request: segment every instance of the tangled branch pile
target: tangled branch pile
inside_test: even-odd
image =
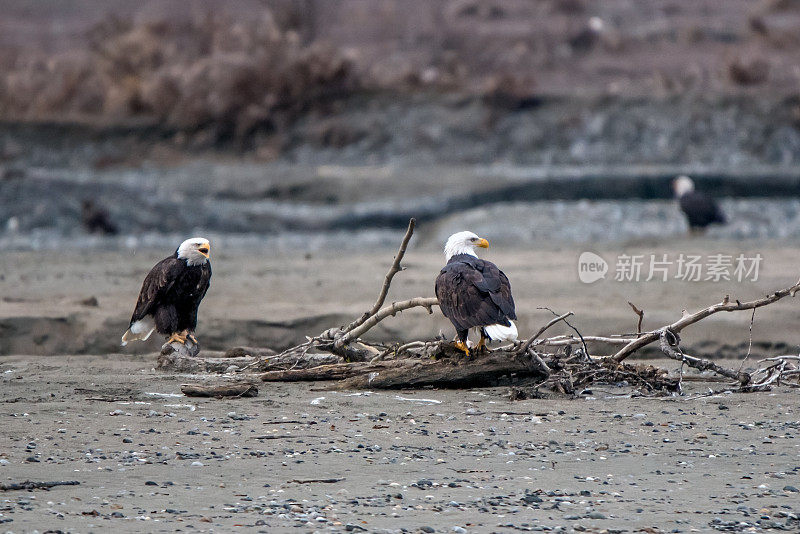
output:
[[[599,383],[626,383],[642,394],[681,392],[684,366],[706,371],[731,384],[726,389],[757,391],[781,384],[800,388],[800,356],[769,357],[752,373],[726,368],[714,362],[686,354],[680,347],[680,331],[716,313],[751,310],[754,318],[755,309],[771,304],[800,290],[800,283],[750,302],[731,301],[727,296],[720,302],[653,331],[641,332],[641,322],[644,312],[631,305],[639,318],[639,331],[635,334],[604,336],[584,336],[567,320],[574,313],[554,314],[554,318],[529,338],[486,353],[474,354],[467,358],[444,338],[388,344],[366,342],[360,337],[381,321],[405,310],[421,307],[432,313],[438,301],[434,298],[416,298],[383,306],[393,277],[403,269],[401,263],[415,226],[412,219],[375,303],[370,310],[346,326],[330,329],[278,354],[259,354],[259,349],[233,349],[227,358],[217,359],[207,370],[228,370],[235,359],[248,372],[257,372],[262,381],[335,381],[338,389],[387,389],[433,387],[459,388],[489,386],[512,386],[512,398],[542,395],[542,390],[572,395]],[[667,370],[649,365],[629,364],[624,361],[638,349],[657,342],[666,357],[682,362],[680,376],[670,376]],[[561,321],[570,327],[575,334],[541,337],[549,328]],[[195,359],[173,355],[169,360],[160,362],[162,368],[181,369],[181,364]],[[589,346],[619,346],[615,353],[604,355],[589,350]]]

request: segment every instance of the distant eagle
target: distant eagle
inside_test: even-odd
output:
[[[694,182],[687,176],[680,176],[672,181],[672,187],[681,209],[685,215],[689,226],[692,232],[702,231],[709,225],[713,223],[726,224],[726,219],[719,206],[714,199],[703,193],[695,191]]]
[[[435,290],[442,312],[452,323],[456,330],[456,347],[468,355],[469,351],[467,340],[469,329],[477,327],[481,337],[476,349],[481,350],[485,348],[487,337],[491,340],[516,340],[518,332],[516,326],[512,321],[516,319],[515,307],[508,278],[495,264],[478,258],[475,252],[475,247],[488,248],[488,241],[467,230],[450,236],[445,246],[446,264],[436,279]]]
[[[118,229],[111,219],[108,211],[98,206],[91,200],[85,199],[82,203],[81,215],[83,224],[86,230],[90,233],[100,233],[110,235],[117,235]]]
[[[209,260],[210,246],[208,239],[196,237],[183,241],[173,255],[160,261],[153,267],[145,278],[131,319],[129,328],[122,337],[122,345],[126,345],[128,341],[148,339],[154,330],[168,338],[167,343],[176,342],[185,344],[188,339],[197,344],[194,334],[197,322],[198,306],[209,288],[212,271]]]

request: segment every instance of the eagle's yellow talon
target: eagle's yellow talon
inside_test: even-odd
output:
[[[180,334],[185,340],[188,340],[192,342],[196,345],[198,344],[196,337],[195,337],[193,332],[187,329],[184,330],[180,332]]]
[[[456,341],[454,345],[456,349],[460,350],[460,351],[464,352],[466,357],[469,357],[470,353],[470,350],[466,343],[460,341]]]
[[[167,341],[166,343],[169,344],[175,342],[185,345],[187,336],[179,333],[173,333]]]

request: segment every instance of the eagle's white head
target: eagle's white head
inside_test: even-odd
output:
[[[469,231],[464,231],[453,234],[449,237],[445,245],[444,252],[447,261],[455,255],[462,254],[471,255],[477,257],[475,251],[475,247],[486,248],[490,247],[488,241]]]
[[[681,175],[673,180],[672,187],[676,197],[679,198],[683,197],[686,194],[694,191],[695,187],[693,180],[687,176]]]
[[[201,265],[208,261],[210,256],[210,242],[205,238],[199,237],[195,237],[186,240],[181,243],[177,250],[177,257],[186,261],[187,265],[192,266]]]

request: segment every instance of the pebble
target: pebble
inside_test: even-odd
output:
[[[201,467],[205,465],[201,462],[199,461],[195,461],[190,464],[192,466],[194,466]]]

